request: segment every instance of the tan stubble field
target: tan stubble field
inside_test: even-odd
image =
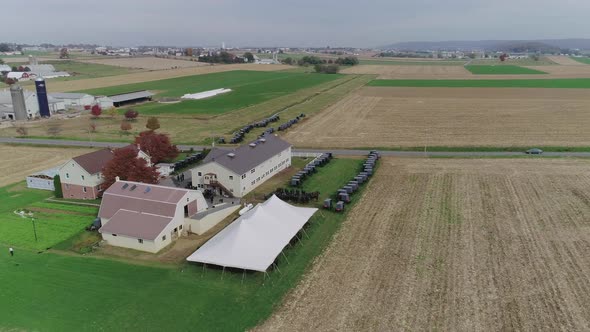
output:
[[[522,330],[529,331],[590,330],[590,222],[590,161],[557,159],[550,160],[396,159],[384,159],[375,177],[325,253],[315,261],[311,270],[270,319],[256,330],[263,331],[401,331],[406,330],[477,331]]]

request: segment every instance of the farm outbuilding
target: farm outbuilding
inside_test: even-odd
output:
[[[188,257],[188,261],[247,270],[266,272],[287,245],[301,230],[317,210],[317,208],[297,207],[284,202],[274,195],[269,199],[246,212]]]
[[[291,144],[274,135],[265,135],[264,137],[232,150],[213,148],[199,166],[191,170],[193,186],[200,189],[210,188],[220,190],[231,196],[242,197],[266,181],[279,172],[291,166]]]
[[[59,174],[59,167],[50,169],[35,173],[26,177],[26,183],[28,188],[35,189],[54,191],[55,190],[54,181],[54,177]]]
[[[114,106],[116,107],[148,101],[151,101],[154,94],[146,90],[141,90],[143,91],[138,91],[121,94],[107,96],[112,100]]]
[[[156,253],[170,244],[179,237],[190,232],[188,219],[201,211],[206,210],[208,206],[201,192],[192,190],[118,180],[104,192],[98,216],[100,217],[102,226],[99,231],[104,239],[109,245],[133,249],[152,253]]]
[[[67,108],[80,108],[94,104],[94,96],[88,94],[80,93],[49,93],[49,97],[53,99],[62,101]]]

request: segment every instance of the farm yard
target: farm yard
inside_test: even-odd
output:
[[[123,58],[109,58],[89,59],[79,60],[80,62],[87,63],[119,67],[135,69],[156,70],[163,70],[179,68],[187,68],[203,66],[210,66],[208,63],[180,60],[151,57],[125,57]]]
[[[255,331],[318,331],[337,330],[360,331],[405,330],[477,331],[486,330],[585,330],[590,326],[589,289],[590,257],[586,254],[590,248],[590,193],[589,160],[528,160],[388,159],[384,158],[373,182],[342,226],[329,247],[270,319]]]
[[[85,257],[68,254],[57,254],[52,250],[39,253],[18,247],[14,258],[0,254],[0,283],[6,287],[0,287],[0,299],[10,299],[10,302],[0,300],[0,326],[7,330],[84,331],[100,329],[113,330],[137,330],[146,331],[168,329],[176,331],[193,329],[197,324],[201,330],[245,330],[251,328],[268,317],[286,294],[300,279],[313,260],[328,244],[332,236],[340,226],[347,215],[324,211],[315,215],[306,229],[306,236],[293,242],[285,251],[286,258],[279,258],[280,271],[273,269],[265,279],[262,274],[233,272],[212,268],[204,269],[199,265],[185,263],[181,265],[140,264],[95,257],[90,253]],[[308,185],[327,193],[336,191],[353,171],[361,167],[362,159],[333,159],[326,168],[322,168],[313,176],[322,181],[314,184],[314,177],[310,179]],[[161,315],[162,307],[174,308],[175,315]],[[29,313],[33,310],[39,310],[45,313],[32,320]],[[0,238],[0,249],[5,251],[7,244]],[[358,193],[349,208],[357,201]],[[91,310],[99,306],[104,310]],[[191,319],[178,319],[178,317],[191,317]],[[226,318],[231,312],[231,319]]]
[[[561,89],[423,88],[417,89],[409,88],[365,87],[352,93],[311,119],[290,130],[284,137],[298,147],[329,148],[379,147],[391,149],[400,148],[413,148],[419,150],[434,147],[499,147],[554,146],[587,146],[590,136],[585,129],[590,125],[590,119],[587,115],[587,110],[590,105],[590,97],[585,89]]]

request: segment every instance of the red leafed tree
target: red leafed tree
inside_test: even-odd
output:
[[[124,114],[125,118],[130,121],[134,120],[138,117],[139,113],[136,111],[132,109],[128,109]]]
[[[508,57],[509,56],[505,53],[504,52],[501,56],[500,54],[499,60],[500,58],[501,62],[504,62]]]
[[[160,162],[173,159],[177,157],[179,153],[178,148],[172,144],[168,136],[164,134],[157,133],[151,130],[142,132],[135,139],[135,144],[140,146],[140,149],[150,155],[152,163],[156,164]]]
[[[105,165],[103,172],[104,182],[100,185],[103,190],[108,189],[116,180],[117,175],[122,180],[134,181],[144,183],[154,184],[158,183],[159,174],[156,168],[148,166],[147,161],[137,156],[137,152],[132,146],[115,150],[113,158]]]
[[[92,106],[91,110],[91,114],[96,118],[97,118],[102,114],[102,110],[100,106],[97,104],[93,106]]]

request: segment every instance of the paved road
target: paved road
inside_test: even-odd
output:
[[[518,151],[510,152],[479,152],[475,151],[467,152],[445,152],[404,151],[380,151],[380,153],[385,156],[414,157],[499,157],[522,156],[523,152]],[[108,142],[97,142],[83,141],[52,139],[14,138],[0,138],[0,143],[25,144],[30,144],[58,146],[95,147],[121,147],[129,144],[128,143]],[[340,149],[292,149],[296,152],[311,153],[317,153],[331,152],[337,155],[347,155],[351,156],[360,155],[365,155],[369,152],[366,150]],[[590,157],[590,152],[545,152],[542,156],[567,157]],[[186,150],[192,148],[197,151],[210,146],[188,145],[179,145],[179,149]]]

